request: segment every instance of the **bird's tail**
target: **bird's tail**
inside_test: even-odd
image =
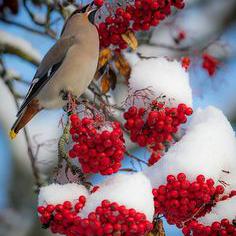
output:
[[[21,113],[17,118],[10,131],[9,135],[11,139],[14,139],[20,130],[36,115],[41,109],[39,109],[38,102],[35,102],[35,100],[32,100]]]

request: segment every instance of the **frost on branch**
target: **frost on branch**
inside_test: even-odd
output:
[[[165,58],[156,58],[154,59],[145,59],[141,60],[134,65],[132,69],[131,77],[129,81],[130,94],[133,94],[137,91],[148,89],[150,89],[153,93],[152,97],[149,98],[152,99],[162,96],[166,96],[166,100],[169,100],[171,106],[177,107],[178,104],[183,103],[191,107],[192,105],[192,91],[190,87],[189,80],[189,75],[184,69],[180,63],[176,61],[171,61]]]
[[[73,202],[77,200],[79,196],[83,195],[83,196],[87,197],[89,193],[88,192],[84,186],[76,184],[77,183],[70,183],[63,185],[57,184],[53,184],[40,188],[40,192],[38,198],[38,205],[41,206],[51,204],[55,205],[57,204],[61,204],[66,201],[69,201]]]
[[[192,182],[199,174],[203,174],[207,178],[212,178],[216,182],[220,181],[225,185],[226,189],[232,190],[236,188],[235,175],[236,158],[235,160],[236,153],[235,136],[233,130],[228,121],[221,111],[213,107],[209,107],[204,110],[199,109],[194,113],[193,118],[190,124],[187,128],[186,133],[180,141],[170,148],[164,157],[156,164],[152,167],[148,168],[144,171],[151,181],[153,186],[157,187],[165,183],[166,177],[170,174],[176,175],[181,172],[185,173],[188,179]]]
[[[83,216],[87,216],[90,212],[95,210],[96,208],[104,198],[112,202],[116,202],[120,204],[120,205],[124,205],[128,208],[133,208],[136,210],[145,214],[148,220],[152,222],[154,211],[154,206],[152,194],[152,188],[150,182],[142,173],[137,173],[139,174],[125,175],[119,174],[111,177],[106,180],[99,188],[95,193],[90,196],[89,200],[84,208],[81,213]]]

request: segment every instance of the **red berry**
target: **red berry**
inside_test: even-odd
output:
[[[101,7],[103,4],[103,0],[94,0],[94,4],[99,7]]]
[[[43,214],[45,211],[45,207],[41,206],[40,205],[37,209],[38,213]]]

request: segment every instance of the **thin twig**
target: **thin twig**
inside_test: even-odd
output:
[[[129,157],[133,159],[146,165],[148,165],[148,163],[141,159],[137,157],[132,154],[131,154],[127,151],[124,153]]]
[[[119,170],[119,171],[124,172],[136,172],[138,171],[131,168],[122,168],[120,169]]]
[[[56,35],[54,31],[50,28],[50,24],[49,19],[50,21],[50,16],[47,15],[50,14],[51,10],[51,9],[48,5],[47,8],[46,19],[43,21],[38,20],[35,14],[32,12],[31,11],[28,5],[27,4],[27,0],[23,0],[23,5],[26,11],[30,17],[33,22],[37,25],[41,26],[45,28],[45,33],[52,37],[53,38],[55,38]]]
[[[31,161],[31,165],[33,173],[35,179],[35,183],[37,187],[37,191],[39,191],[39,189],[42,185],[42,182],[41,182],[39,170],[36,164],[36,159],[33,153],[30,141],[28,132],[27,132],[26,128],[23,128],[25,139],[27,144],[27,148],[30,160]]]

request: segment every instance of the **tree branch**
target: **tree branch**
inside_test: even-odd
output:
[[[31,44],[25,40],[22,39],[17,37],[16,36],[6,32],[2,31],[0,31],[0,53],[6,54],[10,54],[15,55],[31,63],[36,66],[38,66],[39,65],[41,60],[40,55],[34,48],[32,48]]]
[[[42,182],[41,182],[39,170],[36,164],[36,159],[33,153],[32,148],[30,141],[28,132],[27,131],[25,127],[24,129],[23,129],[26,142],[27,146],[28,153],[32,169],[33,175],[35,180],[35,184],[37,188],[36,190],[37,192],[42,185]],[[19,105],[15,90],[14,89],[10,80],[4,80],[5,83],[13,97],[15,104],[18,110],[19,110]],[[1,72],[3,79],[6,72],[6,70],[1,60],[0,62],[2,66],[2,70]]]
[[[4,23],[11,25],[13,25],[22,29],[28,31],[32,33],[35,33],[40,35],[44,35],[49,37],[53,39],[56,39],[56,34],[55,32],[51,33],[50,33],[46,31],[41,31],[34,28],[28,26],[19,22],[16,22],[8,19],[4,17],[0,16],[0,21],[2,21]]]
[[[93,185],[89,182],[88,182],[86,177],[82,171],[79,167],[75,165],[71,162],[66,150],[66,147],[69,143],[69,131],[70,127],[69,118],[68,118],[67,122],[63,130],[63,133],[59,140],[58,145],[58,163],[57,167],[55,171],[56,173],[56,177],[59,173],[59,171],[62,167],[63,160],[65,160],[66,164],[66,168],[65,172],[68,169],[70,169],[73,175],[74,173],[74,175],[78,174],[78,179],[80,184],[84,185],[87,189],[91,189],[89,188]]]

